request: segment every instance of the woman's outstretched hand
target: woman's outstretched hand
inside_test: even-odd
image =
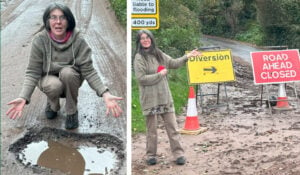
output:
[[[193,50],[187,54],[187,56],[188,58],[197,56],[201,56],[203,54],[200,52],[196,49],[195,49]]]
[[[22,116],[22,112],[26,102],[26,100],[22,98],[18,98],[14,100],[13,100],[8,103],[8,105],[12,105],[6,113],[6,115],[10,117],[12,119],[17,119],[15,118],[20,117]]]
[[[122,113],[123,112],[121,108],[119,106],[117,102],[117,100],[123,100],[123,98],[122,97],[118,97],[110,94],[109,92],[105,92],[103,95],[104,101],[106,105],[106,115],[109,115],[110,113],[115,117],[119,117]]]

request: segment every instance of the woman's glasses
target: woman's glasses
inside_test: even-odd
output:
[[[63,16],[58,16],[52,15],[54,16],[50,16],[49,19],[52,21],[59,21],[57,20],[62,21],[66,20],[66,16],[62,15]]]
[[[150,37],[148,36],[146,37],[141,37],[140,40],[143,40],[141,41],[146,40],[150,39]]]

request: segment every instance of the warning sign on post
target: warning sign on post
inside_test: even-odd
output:
[[[157,10],[156,3],[157,5],[156,0],[132,0],[132,14],[156,14]]]
[[[276,83],[291,82],[300,81],[300,65],[299,50],[293,49],[295,50],[283,50],[269,51],[251,52],[251,57],[253,69],[254,81],[255,84],[269,84]]]
[[[201,52],[202,54],[201,56],[191,57],[188,61],[187,63],[189,79],[189,83],[192,84],[211,83],[222,82],[235,81],[235,77],[233,67],[233,63],[231,54],[231,50],[220,50],[218,51],[209,51]]]
[[[157,25],[157,19],[155,18],[132,18],[132,27],[156,27]]]
[[[131,27],[132,25],[132,29],[144,29],[142,28],[151,29],[158,29],[159,27],[159,0],[132,0],[132,15],[131,13],[132,22]]]

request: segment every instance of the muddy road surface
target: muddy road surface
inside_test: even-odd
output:
[[[49,121],[45,118],[44,111],[46,104],[46,97],[37,88],[34,92],[31,103],[25,107],[23,117],[15,120],[10,120],[5,114],[8,108],[7,103],[17,97],[21,89],[24,77],[24,73],[28,62],[32,37],[42,29],[42,16],[47,5],[54,1],[48,0],[7,0],[1,2],[1,142],[1,174],[7,175],[22,174],[64,174],[59,171],[48,169],[41,171],[33,171],[30,165],[25,166],[20,163],[13,152],[24,147],[14,148],[11,145],[30,133],[33,137],[26,142],[50,139],[46,136],[51,130],[45,131],[45,137],[41,136],[36,140],[33,132],[39,132],[44,128],[54,128],[60,131],[56,135],[52,135],[51,139],[57,141],[64,140],[63,144],[71,146],[77,143],[82,134],[97,134],[98,140],[102,140],[102,134],[109,135],[111,139],[104,139],[106,146],[113,144],[113,137],[119,141],[117,147],[121,152],[125,153],[126,145],[126,32],[122,26],[118,23],[108,0],[62,0],[56,2],[62,2],[68,5],[76,18],[77,26],[81,31],[92,50],[92,57],[94,65],[103,81],[109,88],[112,94],[123,97],[125,99],[119,103],[124,112],[122,116],[118,118],[105,115],[105,105],[102,99],[96,96],[96,94],[85,81],[79,92],[79,105],[78,103],[80,125],[78,129],[71,131],[67,131],[75,134],[68,137],[67,142],[64,136],[64,129],[65,116],[64,105],[64,98],[60,101],[62,106],[57,119]],[[126,157],[119,156],[121,163],[118,163],[120,174],[126,172]],[[88,144],[99,147],[99,143],[93,142]]]
[[[158,129],[158,148],[157,157],[158,161],[157,165],[149,166],[146,163],[146,138],[145,134],[138,134],[133,136],[132,151],[132,175],[153,175],[157,174],[164,175],[300,175],[300,98],[299,94],[300,90],[299,86],[296,87],[298,97],[295,96],[293,86],[288,85],[286,89],[287,96],[289,100],[289,105],[294,110],[284,111],[279,111],[268,107],[266,103],[267,96],[265,87],[261,97],[261,87],[254,85],[253,81],[252,68],[250,61],[243,57],[246,53],[244,50],[248,50],[249,45],[235,44],[236,48],[232,50],[234,57],[234,69],[236,77],[236,82],[226,83],[229,108],[224,107],[213,107],[216,103],[216,96],[205,96],[203,100],[203,108],[200,107],[199,100],[197,107],[200,127],[208,128],[207,131],[198,135],[181,135],[187,161],[186,165],[180,166],[176,165],[172,156],[170,149],[169,141],[162,120],[159,120]],[[217,94],[217,84],[202,84],[202,94]],[[216,40],[207,39],[211,41],[208,45],[219,46],[222,48],[230,48],[235,41],[230,41],[229,46],[223,44],[229,41],[219,42]],[[185,122],[186,112],[177,116],[179,129],[183,129]],[[278,96],[278,85],[270,85],[269,88],[270,95]],[[226,104],[223,84],[220,89],[220,103]],[[236,52],[239,47],[242,50]],[[188,99],[188,88],[187,90],[187,101]],[[250,48],[250,50],[255,50],[255,48]]]
[[[231,49],[233,57],[234,56],[236,56],[241,58],[250,63],[251,62],[250,53],[251,52],[261,51],[262,49],[257,48],[247,44],[232,40],[216,37],[212,36],[204,35],[201,40],[201,41],[204,45],[204,47],[215,46],[217,46],[221,48],[222,49]]]

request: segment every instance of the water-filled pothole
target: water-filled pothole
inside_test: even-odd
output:
[[[103,174],[103,175],[110,174],[123,174],[120,172],[124,165],[125,160],[122,142],[116,137],[106,134],[77,134],[51,128],[45,128],[41,130],[32,129],[22,138],[10,146],[10,150],[16,154],[16,157],[21,163],[27,167],[37,168],[42,167],[58,170],[66,174],[76,175]]]

